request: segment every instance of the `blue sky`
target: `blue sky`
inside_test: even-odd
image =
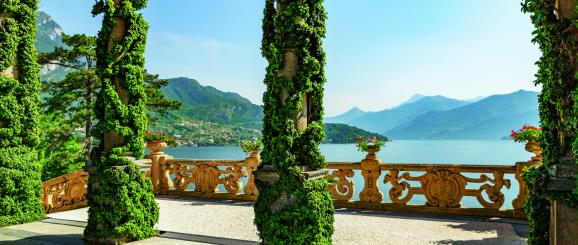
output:
[[[327,83],[325,95],[326,115],[341,114],[355,105],[365,110],[380,110],[399,104],[414,94],[441,95],[461,99],[493,94],[514,92],[520,89],[539,91],[532,83],[536,69],[534,63],[539,57],[539,50],[530,41],[533,28],[527,15],[520,12],[520,2],[516,0],[486,0],[482,1],[446,0],[427,1],[411,0],[404,1],[382,0],[325,0],[328,13],[327,34],[324,46],[327,53]],[[264,0],[149,0],[149,7],[142,12],[150,25],[146,57],[148,70],[165,78],[185,76],[197,79],[204,85],[211,85],[221,90],[236,92],[256,103],[261,105],[261,96],[265,88],[262,83],[267,62],[260,56],[261,22]],[[47,12],[60,24],[66,33],[83,33],[95,35],[100,28],[100,19],[90,16],[92,0],[42,0],[40,10]]]

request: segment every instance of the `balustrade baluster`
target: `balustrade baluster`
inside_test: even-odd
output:
[[[381,174],[381,171],[379,166],[381,162],[376,157],[375,153],[369,153],[364,160],[361,161],[362,175],[364,178],[364,188],[360,194],[360,198],[361,202],[368,203],[381,203],[383,200],[383,194],[379,190],[378,183],[378,179]]]

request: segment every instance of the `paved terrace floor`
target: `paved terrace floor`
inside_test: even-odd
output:
[[[508,219],[495,219],[455,216],[447,216],[393,212],[338,209],[335,218],[335,231],[333,238],[335,244],[500,244],[526,244],[527,226],[525,222]],[[161,211],[158,227],[164,233],[159,237],[135,243],[136,244],[256,244],[258,240],[257,231],[253,224],[253,214],[252,203],[246,202],[191,198],[161,197],[157,198]],[[8,241],[23,244],[75,244],[82,243],[82,233],[87,217],[87,208],[47,215],[49,219],[44,221],[0,229],[0,244]]]

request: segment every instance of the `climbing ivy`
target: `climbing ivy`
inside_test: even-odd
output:
[[[542,187],[543,183],[540,182],[544,180],[543,176],[546,172],[546,168],[543,166],[538,167],[532,167],[524,170],[523,177],[528,189],[529,194],[525,202],[525,211],[529,219],[529,229],[528,244],[532,245],[549,244],[549,230],[550,214],[549,210],[550,206],[550,202],[547,197],[544,188]]]
[[[578,138],[576,134],[578,127],[578,80],[577,65],[578,43],[575,35],[578,27],[578,18],[574,17],[572,19],[560,18],[556,17],[556,0],[524,0],[522,4],[522,11],[531,14],[531,20],[535,27],[533,34],[533,42],[539,45],[542,55],[536,63],[538,67],[535,84],[542,86],[542,91],[539,97],[541,126],[544,130],[539,140],[544,152],[543,168],[533,168],[526,173],[530,197],[526,203],[526,208],[532,232],[529,242],[533,244],[547,244],[548,239],[542,235],[548,231],[548,223],[545,214],[549,212],[549,205],[546,204],[547,200],[563,200],[567,205],[578,206],[578,188],[571,192],[550,192],[542,190],[546,187],[536,186],[547,182],[548,169],[555,164],[569,159],[576,161],[578,153]]]
[[[17,0],[7,1],[1,0],[0,5],[0,15],[5,20],[0,26],[0,183],[0,227],[21,223],[39,220],[45,217],[41,201],[42,197],[41,166],[38,160],[37,146],[39,141],[38,134],[38,110],[40,85],[39,68],[36,62],[36,51],[34,47],[36,27],[36,19],[37,0]],[[3,73],[11,67],[17,72],[17,79],[9,77]]]
[[[97,74],[103,83],[97,98],[95,112],[98,122],[94,130],[95,138],[100,139],[100,143],[93,152],[92,159],[95,165],[90,169],[88,201],[90,206],[88,224],[85,230],[85,237],[90,240],[116,239],[121,240],[138,240],[150,237],[158,233],[154,226],[158,222],[159,212],[158,206],[155,201],[150,180],[144,177],[137,165],[126,157],[142,158],[144,147],[144,136],[147,126],[147,118],[145,113],[146,97],[144,86],[144,56],[146,37],[148,26],[142,15],[136,12],[146,6],[147,0],[98,0],[93,9],[93,15],[104,14],[103,24],[97,40]],[[112,39],[114,25],[120,20],[124,21],[126,30],[122,33],[124,37],[119,42]],[[119,144],[110,146],[110,142]]]
[[[325,26],[326,14],[322,0],[279,1],[280,11],[275,7],[275,0],[266,0],[263,23],[262,54],[269,62],[264,82],[268,86],[263,98],[265,116],[263,122],[263,150],[261,154],[264,165],[273,165],[279,175],[279,181],[273,184],[269,184],[257,181],[260,194],[255,206],[255,222],[262,240],[272,244],[329,244],[333,233],[334,211],[331,195],[327,190],[327,182],[325,178],[307,180],[302,173],[302,169],[314,170],[326,167],[326,162],[318,147],[324,137],[322,117],[323,113],[323,87],[326,81],[324,72],[325,54],[322,48],[322,41],[325,35]],[[293,53],[297,58],[296,72],[292,78],[284,75],[288,52]],[[296,115],[298,111],[307,111],[307,126],[303,131],[297,128]]]

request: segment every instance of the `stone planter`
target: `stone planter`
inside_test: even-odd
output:
[[[367,152],[366,159],[371,160],[376,160],[377,158],[376,153],[379,151],[376,146],[372,145],[368,145],[367,148]]]
[[[164,154],[163,151],[163,150],[167,148],[167,143],[161,140],[156,140],[154,141],[146,142],[146,148],[150,150],[151,151],[151,155],[160,155]]]
[[[532,157],[531,160],[535,162],[541,162],[543,157],[542,156],[542,150],[537,141],[535,140],[531,140],[527,142],[525,146],[525,150],[531,153],[533,153],[536,155]]]
[[[261,161],[260,160],[260,152],[259,150],[257,151],[252,151],[249,156],[249,158],[257,159],[257,162]]]

